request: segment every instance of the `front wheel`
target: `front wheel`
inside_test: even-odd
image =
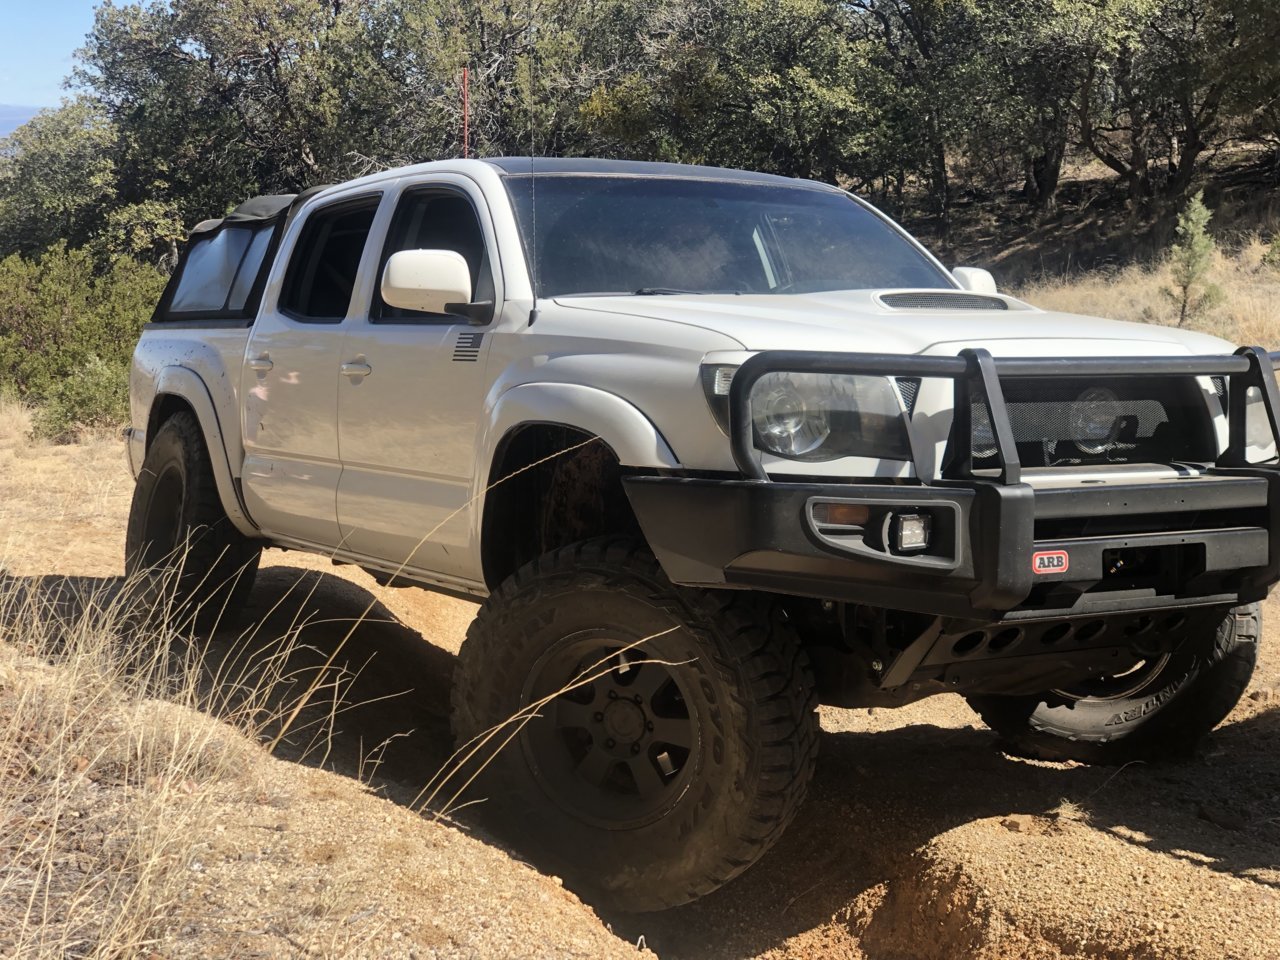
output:
[[[1107,764],[1166,758],[1186,753],[1224,719],[1245,692],[1254,668],[1261,629],[1261,613],[1258,603],[1235,608],[1201,636],[1188,636],[1176,651],[1152,656],[1122,675],[1096,678],[1070,688],[1029,696],[972,696],[968,701],[985,723],[1025,754],[1042,759]]]
[[[688,590],[669,584],[650,552],[628,540],[606,539],[577,544],[535,561],[509,579],[482,608],[459,654],[453,697],[455,736],[462,745],[516,715],[529,718],[504,727],[476,757],[491,757],[478,789],[492,822],[516,843],[567,874],[595,903],[627,911],[657,910],[688,902],[719,887],[759,858],[797,813],[813,771],[818,731],[811,668],[800,642],[776,606],[750,594]]]

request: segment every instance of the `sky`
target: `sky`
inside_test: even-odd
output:
[[[93,22],[93,9],[101,0],[0,0],[0,105],[36,108],[55,106],[68,93],[61,88],[62,81],[71,70],[74,51],[80,47]]]

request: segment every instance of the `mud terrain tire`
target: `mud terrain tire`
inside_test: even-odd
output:
[[[460,746],[588,672],[591,681],[550,701],[501,749],[463,800],[484,798],[481,817],[514,845],[560,873],[596,905],[627,911],[653,911],[686,903],[721,886],[761,857],[797,813],[814,769],[818,728],[812,671],[807,655],[776,604],[752,594],[684,589],[671,585],[648,549],[632,540],[609,538],[574,544],[532,562],[508,579],[482,607],[461,649],[453,687],[453,731]],[[495,747],[517,728],[511,725],[492,741]]]
[[[1262,620],[1258,603],[1230,610],[1210,636],[1185,644],[1162,663],[1140,686],[1123,696],[1072,698],[1053,693],[1024,697],[974,696],[968,701],[986,724],[1026,755],[1048,760],[1071,760],[1095,764],[1119,764],[1137,760],[1164,759],[1190,753],[1198,742],[1226,717],[1246,690],[1256,662]]]
[[[206,444],[195,415],[182,410],[165,421],[150,444],[134,490],[126,536],[125,572],[146,602],[171,612],[184,610],[201,627],[236,621],[256,577],[261,550],[260,542],[246,537],[231,524],[221,505]]]

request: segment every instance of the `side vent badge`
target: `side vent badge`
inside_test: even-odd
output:
[[[464,332],[459,334],[452,358],[453,362],[476,362],[479,357],[480,349],[484,334],[483,332]]]

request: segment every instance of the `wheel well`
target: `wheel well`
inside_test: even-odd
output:
[[[150,449],[152,441],[165,422],[177,413],[184,411],[196,416],[194,409],[186,399],[176,394],[161,394],[154,399],[149,415],[145,435],[145,442],[146,450]]]
[[[482,561],[486,582],[492,589],[532,559],[572,542],[609,534],[640,535],[640,529],[622,485],[623,470],[614,451],[599,437],[574,428],[551,424],[531,424],[514,428],[500,443],[491,468],[482,524]]]

